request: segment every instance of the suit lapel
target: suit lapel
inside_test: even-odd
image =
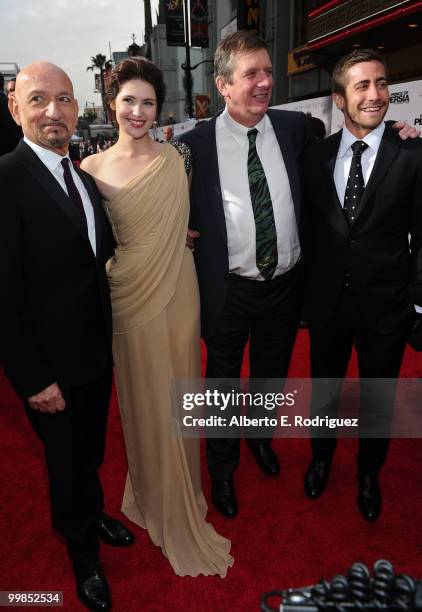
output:
[[[293,150],[293,145],[291,139],[290,133],[286,126],[269,110],[267,114],[272,124],[282,155],[288,177],[294,205],[296,220],[299,226],[301,209],[301,200],[300,183],[297,164]]]
[[[216,138],[216,123],[217,115],[205,124],[198,137],[203,138],[203,146],[201,146],[201,165],[204,169],[202,177],[206,185],[206,190],[212,210],[216,218],[217,224],[225,245],[227,245],[227,234],[219,171]]]
[[[355,225],[364,211],[378,187],[385,177],[399,152],[399,142],[397,136],[387,124],[385,129],[380,145],[370,177],[365,189],[359,205],[355,221]]]
[[[338,229],[341,233],[349,233],[350,227],[345,216],[343,208],[339,199],[334,179],[334,170],[342,134],[341,130],[321,143],[321,148],[325,149],[322,160],[324,171],[324,183],[326,190],[326,197],[321,194],[320,200],[332,225]],[[328,202],[328,208],[324,207],[324,202]]]
[[[42,163],[38,157],[26,143],[22,140],[19,144],[16,150],[20,155],[27,169],[48,194],[58,205],[77,231],[79,232],[83,239],[89,241],[88,237],[82,228],[78,210],[70,201],[67,195],[47,167]]]
[[[78,175],[81,179],[87,191],[93,208],[95,223],[95,232],[96,252],[97,256],[100,253],[103,239],[103,218],[102,201],[100,196],[85,172],[81,171],[77,166],[73,166]]]

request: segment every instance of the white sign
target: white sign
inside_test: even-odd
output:
[[[224,39],[227,36],[237,31],[237,18],[235,18],[220,30],[220,40]]]
[[[327,135],[330,135],[332,120],[331,116],[332,110],[332,103],[331,96],[325,96],[321,97],[289,103],[272,107],[272,108],[286,110],[302,112],[307,113],[311,113],[313,117],[321,119],[325,124]]]
[[[197,122],[196,119],[191,119],[184,122],[171,125],[173,129],[173,137],[176,138],[189,131],[195,127]],[[161,126],[154,129],[149,130],[149,133],[152,138],[160,140],[163,140],[163,132],[164,126]]]

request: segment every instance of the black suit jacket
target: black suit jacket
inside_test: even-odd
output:
[[[8,108],[8,97],[0,90],[0,156],[14,150],[22,136],[22,130],[15,122]]]
[[[217,116],[179,138],[191,148],[193,159],[193,173],[191,189],[191,215],[189,227],[200,232],[201,236],[195,243],[195,259],[199,282],[201,301],[201,324],[202,334],[205,339],[212,337],[218,326],[224,305],[226,296],[229,265],[226,228],[218,165],[215,128]],[[269,110],[268,115],[271,121],[278,141],[289,178],[299,232],[301,234],[301,190],[298,166],[298,159],[313,138],[309,123],[304,114],[289,111]],[[245,240],[252,239],[248,235]]]
[[[369,181],[366,187],[353,225],[349,226],[338,198],[333,177],[335,163],[341,139],[341,131],[314,145],[306,153],[304,159],[304,172],[307,230],[305,257],[307,268],[307,318],[311,325],[320,327],[328,322],[343,290],[344,284],[348,283],[360,306],[361,315],[367,326],[382,333],[388,333],[414,315],[414,303],[422,304],[422,139],[402,141],[395,130],[387,124]]]
[[[84,172],[79,172],[91,200],[95,215],[97,255],[93,253],[88,237],[82,231],[78,212],[54,177],[25,142],[21,141],[16,150],[0,159],[0,182],[2,189],[0,212],[0,242],[2,246],[2,293],[0,301],[0,359],[17,393],[24,397],[37,393],[55,381],[68,389],[96,379],[110,362],[111,348],[111,313],[105,263],[112,254],[114,245],[110,228],[93,179]]]

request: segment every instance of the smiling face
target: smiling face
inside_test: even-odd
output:
[[[22,70],[17,77],[15,95],[9,98],[9,108],[15,120],[22,128],[24,135],[34,143],[62,155],[67,153],[70,139],[75,130],[78,114],[78,105],[74,97],[72,84],[67,75],[58,67],[45,62],[37,62]]]
[[[116,111],[116,118],[121,133],[125,133],[134,139],[139,139],[145,137],[155,121],[157,113],[157,101],[154,87],[149,83],[140,79],[132,79],[122,84],[116,97],[110,104],[112,109]]]
[[[345,124],[349,131],[359,139],[364,137],[382,122],[389,106],[389,96],[388,85],[384,66],[379,61],[368,61],[355,64],[347,70],[344,94],[334,93],[335,105],[344,112]]]
[[[225,99],[229,115],[239,123],[247,127],[253,127],[260,121],[267,111],[271,96],[273,84],[271,59],[265,48],[239,54],[233,58],[233,70],[231,82],[226,81],[221,75],[216,78],[216,85],[220,93]]]

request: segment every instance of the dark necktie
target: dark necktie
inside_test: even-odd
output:
[[[362,171],[361,158],[362,153],[368,146],[364,141],[355,141],[352,145],[353,154],[346,189],[344,203],[344,210],[349,224],[353,224],[358,210],[359,204],[365,188]]]
[[[258,133],[258,129],[250,129],[247,134],[249,141],[248,164],[248,174],[250,193],[256,228],[256,265],[262,276],[267,280],[271,279],[276,269],[278,261],[277,242],[277,237],[273,209],[270,192],[264,170],[256,149],[256,138]]]
[[[71,202],[74,204],[78,211],[80,216],[82,228],[88,234],[87,221],[82,201],[81,196],[77,187],[76,186],[71,173],[70,166],[71,161],[67,158],[63,158],[61,163],[64,171],[64,178],[68,193],[68,196]]]

